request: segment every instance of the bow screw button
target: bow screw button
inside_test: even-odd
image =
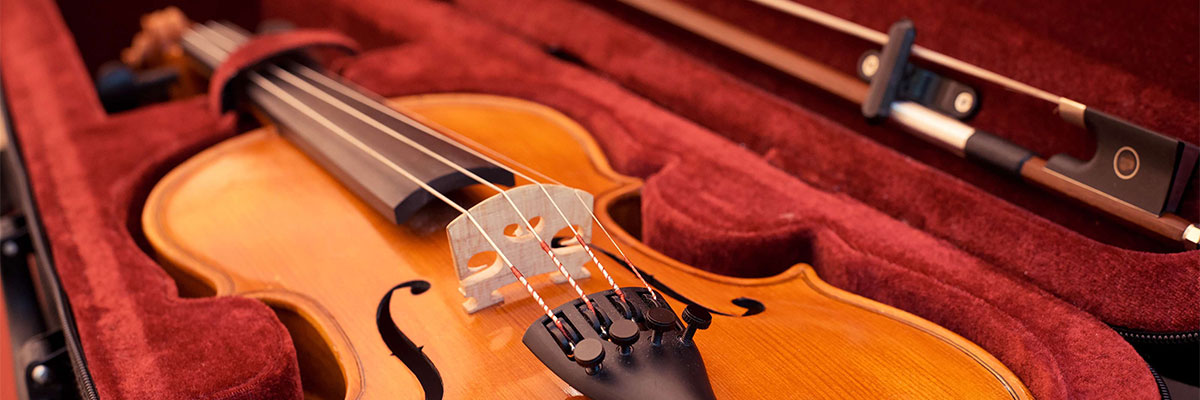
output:
[[[610,340],[619,346],[620,355],[628,357],[631,353],[632,347],[638,340],[640,335],[637,324],[630,320],[621,319],[612,323],[609,330]]]
[[[681,339],[685,345],[693,345],[692,339],[696,331],[706,329],[711,325],[712,319],[711,313],[706,309],[697,305],[688,305],[682,314],[682,319],[687,325],[686,329]]]
[[[580,341],[576,346],[574,352],[575,361],[581,366],[585,368],[587,375],[594,375],[600,372],[601,366],[605,353],[602,341],[595,339],[590,338]]]
[[[660,346],[662,341],[662,337],[664,333],[674,328],[676,319],[675,314],[669,309],[661,307],[657,307],[649,310],[646,314],[646,319],[647,323],[654,332],[652,343],[655,347]]]

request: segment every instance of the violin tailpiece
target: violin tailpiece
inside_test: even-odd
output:
[[[697,329],[707,329],[711,321],[711,315],[700,307],[689,307],[684,313],[685,327],[662,296],[653,297],[646,288],[620,288],[628,302],[623,302],[613,289],[586,296],[598,312],[594,314],[579,300],[574,300],[555,308],[553,312],[567,327],[570,338],[565,338],[548,317],[541,317],[528,328],[523,337],[523,343],[548,368],[568,384],[589,398],[596,400],[637,399],[687,400],[714,400],[715,396],[697,344],[692,340]]]

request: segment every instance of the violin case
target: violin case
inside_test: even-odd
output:
[[[162,1],[0,0],[0,68],[12,123],[49,251],[49,279],[62,286],[50,296],[62,300],[65,341],[81,397],[113,399],[285,399],[301,395],[303,362],[275,311],[255,299],[232,297],[181,298],[171,278],[159,267],[140,233],[141,206],[153,184],[173,166],[207,147],[249,128],[232,114],[214,115],[203,97],[172,101],[113,114],[103,111],[93,82],[95,70],[129,44],[142,14],[175,4],[193,20],[225,19],[251,29],[264,19],[286,19],[300,27],[338,30],[361,43],[363,52],[330,61],[328,68],[387,97],[434,92],[479,92],[522,98],[549,105],[576,120],[594,135],[616,171],[643,179],[640,237],[653,248],[688,264],[721,274],[760,278],[805,261],[828,283],[918,315],[964,336],[999,358],[1041,399],[1155,399],[1167,397],[1160,374],[1195,386],[1200,324],[1200,251],[1183,251],[1157,242],[1065,199],[945,152],[890,125],[869,125],[857,106],[618,2],[578,0],[358,0]],[[1024,0],[989,2],[802,0],[805,4],[881,31],[902,17],[914,20],[919,44],[1193,143],[1200,142],[1199,2],[1110,0],[1094,4]],[[1065,123],[1043,102],[948,71],[944,74],[977,87],[984,105],[971,124],[1046,155],[1063,153],[1087,160],[1095,144],[1086,132]],[[741,0],[680,0],[842,71],[853,71],[859,56],[876,45]],[[1179,214],[1190,221],[1200,219],[1195,174]]]

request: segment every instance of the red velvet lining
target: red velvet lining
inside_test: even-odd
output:
[[[232,108],[227,99],[231,97],[225,93],[229,88],[232,81],[241,73],[265,61],[287,53],[313,47],[330,47],[350,53],[358,53],[359,45],[353,40],[338,32],[325,30],[299,30],[257,36],[244,43],[231,53],[212,74],[208,92],[210,108],[215,115]]]
[[[790,235],[771,228],[746,227],[747,217],[741,210],[755,210],[755,214],[774,215],[763,210],[778,203],[764,200],[764,204],[729,206],[718,210],[706,209],[683,213],[682,221],[696,220],[708,215],[728,215],[723,221],[704,221],[711,224],[726,223],[712,232],[693,225],[655,227],[671,213],[655,211],[658,203],[649,193],[662,186],[672,187],[676,198],[695,198],[694,194],[713,191],[708,187],[677,188],[670,184],[659,185],[658,180],[670,174],[664,171],[653,173],[666,163],[659,152],[675,152],[664,150],[679,142],[696,141],[703,134],[687,133],[654,122],[654,129],[630,135],[637,139],[617,138],[604,134],[608,129],[631,130],[630,123],[647,110],[640,110],[618,118],[621,123],[599,120],[593,116],[597,104],[587,101],[590,111],[571,112],[570,102],[516,88],[539,87],[538,92],[558,93],[562,86],[576,87],[575,93],[610,93],[601,84],[573,75],[548,82],[530,81],[529,76],[548,76],[554,73],[540,62],[515,68],[511,77],[476,77],[489,68],[505,68],[488,63],[475,62],[460,66],[449,62],[483,50],[469,49],[446,56],[447,64],[436,71],[416,66],[400,68],[401,61],[408,59],[437,59],[431,49],[420,49],[385,60],[369,61],[375,55],[369,54],[351,63],[344,73],[370,88],[389,94],[453,90],[473,90],[527,97],[552,105],[584,123],[597,135],[614,165],[624,172],[649,177],[644,202],[645,234],[649,243],[669,254],[719,272],[745,273],[752,269],[767,271],[776,269],[773,264],[783,265],[788,256],[813,255],[813,260],[823,272],[866,267],[861,264],[849,267],[833,262],[821,262],[822,246],[796,241],[812,235],[799,228]],[[997,340],[996,332],[982,327],[1008,326],[1011,331],[1027,331],[1047,343],[1073,343],[1069,345],[1051,346],[1059,365],[1048,367],[1044,360],[1029,363],[1021,372],[1023,378],[1055,383],[1035,387],[1035,394],[1050,396],[1057,390],[1087,397],[1114,395],[1112,383],[1133,379],[1148,384],[1139,359],[1113,334],[1097,324],[1080,324],[1078,331],[1070,332],[1061,329],[1067,312],[1041,308],[1050,296],[1028,285],[1006,287],[1004,275],[964,254],[938,261],[927,260],[938,252],[923,246],[878,246],[877,225],[883,222],[871,222],[874,218],[861,218],[867,222],[847,223],[863,232],[853,247],[884,248],[888,258],[900,259],[906,268],[921,267],[939,280],[950,279],[958,289],[946,289],[952,292],[969,288],[969,294],[955,296],[945,292],[938,292],[936,302],[902,301],[898,299],[920,296],[920,279],[901,281],[878,280],[858,285],[860,292],[886,301],[890,299],[928,318],[962,332],[998,354],[1007,362],[1022,364],[1021,358],[1038,352],[1025,345]],[[531,50],[501,46],[496,35],[446,31],[448,24],[443,22],[435,27],[422,26],[420,22],[433,17],[415,16],[405,19],[399,14],[394,14],[379,29],[386,32],[387,27],[404,26],[395,36],[429,40],[444,49],[460,47],[453,40],[475,41],[476,45],[495,51],[505,51],[497,59],[520,60],[519,54],[529,54]],[[634,55],[657,54],[665,50],[648,50],[631,45],[631,37],[615,35],[610,26],[603,26],[605,34],[583,35],[587,50],[611,56],[605,60],[628,66],[645,67],[649,64],[668,65],[678,74],[680,68],[690,67],[685,61],[656,59],[649,60],[621,57],[623,49]],[[600,28],[581,19],[587,12],[574,7],[568,12],[556,13],[555,5],[572,3],[540,2],[536,4],[507,4],[506,11],[526,17],[526,27],[550,24],[567,31],[596,33]],[[715,161],[706,162],[679,168],[698,170],[694,179],[707,179],[732,173],[721,168],[707,170],[701,166],[721,165]],[[740,187],[707,197],[746,198],[745,193],[763,194],[760,188]],[[363,15],[388,15],[387,6],[368,4],[355,7]],[[1097,380],[1098,365],[1115,366],[1122,378]],[[706,86],[702,80],[684,87],[718,88],[722,96],[741,97],[727,85]],[[545,43],[573,50],[572,43],[552,35],[531,35],[531,38],[546,38]],[[1131,388],[1121,394],[1131,397],[1153,397],[1155,393],[1146,386]],[[799,206],[804,214],[816,210],[835,210],[844,214],[847,202],[837,206]],[[976,302],[977,307],[947,308],[945,304],[957,304],[972,296],[989,299]],[[625,99],[609,104],[608,109],[637,109],[634,99]],[[742,115],[777,118],[778,114],[743,111]],[[987,303],[1005,311],[987,316]],[[1112,345],[1099,350],[1093,340],[1104,340]],[[615,71],[611,64],[597,68],[609,75]],[[421,77],[405,82],[399,78],[418,73]],[[777,228],[779,221],[769,220],[761,225]],[[418,13],[417,8],[411,6],[403,11],[407,15]],[[1066,389],[1053,387],[1066,382],[1077,386]],[[277,13],[287,15],[287,10],[267,10],[268,16]],[[851,281],[830,279],[838,284],[849,287]],[[459,5],[470,8],[478,3],[459,1]],[[678,153],[689,154],[702,151],[689,148]],[[701,149],[719,148],[709,144],[696,146]],[[1014,327],[1005,318],[1020,320]],[[624,80],[617,76],[618,82],[627,84],[634,79]],[[442,79],[431,79],[432,74],[445,75]],[[727,226],[729,221],[738,221],[737,227]],[[437,36],[425,33],[424,29],[437,32]],[[648,147],[656,151],[632,151]],[[737,112],[711,113],[726,116]],[[1039,304],[1038,309],[1030,309],[1029,304]],[[508,83],[502,85],[486,83],[492,81]],[[702,96],[685,96],[693,101]],[[429,13],[436,14],[441,9],[433,8]],[[312,3],[296,7],[316,7]],[[1055,371],[1063,364],[1065,372]],[[653,79],[642,76],[639,82]],[[662,239],[657,242],[653,238],[656,234]],[[1104,374],[1114,372],[1106,367]],[[476,41],[483,36],[488,41]],[[751,179],[743,176],[739,182]],[[905,283],[913,286],[904,290]],[[964,264],[977,266],[968,269]]]
[[[402,59],[455,60],[482,49],[448,50],[439,44],[425,44],[366,53],[343,71],[347,76],[373,90],[389,95],[446,91],[486,92],[531,99],[561,110],[596,134],[616,169],[648,178],[643,194],[644,233],[675,231],[689,232],[651,245],[691,263],[716,259],[739,259],[756,268],[804,256],[818,266],[824,279],[851,290],[915,312],[979,343],[1011,367],[1039,398],[1155,398],[1157,391],[1140,358],[1117,335],[1083,312],[1027,284],[1016,283],[969,256],[896,221],[863,223],[879,219],[879,213],[848,198],[823,193],[770,168],[754,155],[713,137],[711,133],[578,71],[513,63],[525,58],[508,52],[458,68],[418,69],[392,68]],[[779,259],[745,261],[747,254],[767,252]],[[881,228],[893,234],[880,238],[873,230]],[[1115,382],[1141,382],[1117,386]],[[749,216],[740,210],[757,210]]]
[[[845,193],[919,229],[949,241],[1019,279],[1028,280],[1115,325],[1158,331],[1187,331],[1200,325],[1200,308],[1182,306],[1200,303],[1200,252],[1157,254],[1127,250],[1095,241],[996,198],[946,174],[906,158],[816,114],[749,87],[742,82],[594,10],[571,2],[539,2],[521,7],[502,6],[486,1],[464,0],[459,3],[477,13],[488,15],[540,42],[563,48],[623,85],[758,152],[765,153],[772,164],[828,192]],[[676,257],[695,257],[698,264],[714,270],[753,275],[757,270],[741,267],[741,261],[667,252]],[[645,232],[647,241],[666,243],[679,241],[680,231]],[[927,151],[942,154],[946,151],[919,143]],[[1094,214],[1088,217],[1093,225],[1104,224]],[[987,180],[996,181],[995,172],[989,170]],[[757,263],[773,259],[768,252]],[[1065,202],[1063,208],[1079,209]],[[854,113],[858,109],[841,103]],[[608,34],[593,34],[601,28]]]
[[[1111,36],[1103,29],[1151,19],[1158,12],[1146,6],[1137,13],[1129,10],[1138,6],[1114,1],[1065,15],[1003,8],[1008,14],[999,14],[988,5],[907,0],[894,2],[804,2],[881,30],[904,15],[917,21],[918,43],[1088,104],[1143,125],[1197,143],[1200,123],[1195,47],[1180,47],[1172,40],[1142,39],[1139,46],[1129,46],[1127,41],[1094,41],[1084,48],[1096,50],[1084,56],[1058,42],[1060,36],[1046,37],[1040,32],[1084,29],[1068,41]],[[890,126],[870,126],[863,121],[857,107],[760,64],[629,9],[602,2],[606,9],[667,41],[674,49],[681,49],[746,81],[813,111],[923,163],[950,174],[1033,213],[1100,242],[1128,249],[1167,252],[1178,250],[1042,190],[953,155]],[[983,92],[983,110],[971,123],[1047,155],[1065,152],[1086,159],[1094,145],[1088,133],[1068,125],[1052,113],[1053,105],[964,77],[957,77],[977,85]],[[754,6],[741,7],[729,2],[692,0],[686,1],[843,71],[851,71],[861,52],[875,46],[801,20]],[[1178,37],[1181,43],[1193,42],[1200,16],[1195,3],[1164,6],[1179,15],[1139,31],[1153,32],[1153,38]],[[713,126],[715,130],[764,153],[772,146],[796,150],[795,144],[778,144],[789,132],[749,131]],[[1180,213],[1191,221],[1200,217],[1199,176],[1193,176]],[[1140,76],[1112,66],[1111,62],[1136,63]],[[875,184],[838,185],[852,191]],[[642,78],[639,86],[666,84]],[[879,208],[899,218],[912,218],[887,208]],[[1186,68],[1162,67],[1167,61]],[[568,32],[552,37],[559,42]],[[803,155],[782,155],[789,160]],[[863,199],[871,203],[885,199]]]
[[[705,59],[738,74],[737,79],[659,41],[699,54],[725,54],[690,37],[659,27],[657,39],[573,1],[497,3],[461,0],[454,5],[427,1],[406,2],[265,1],[263,15],[288,18],[302,25],[338,29],[375,48],[410,40],[411,45],[383,48],[344,62],[346,76],[386,95],[470,90],[529,98],[563,111],[593,132],[617,170],[647,179],[643,197],[645,239],[653,246],[681,260],[721,273],[762,276],[798,261],[810,261],[827,282],[913,312],[974,340],[1002,360],[1041,398],[1158,398],[1154,383],[1138,354],[1088,312],[1112,323],[1157,330],[1196,329],[1197,253],[1153,254],[1124,250],[1106,243],[1140,246],[1111,225],[1093,223],[1100,243],[1004,202],[1009,200],[1074,230],[1089,226],[1041,195],[982,171],[960,172],[957,162],[885,128],[864,128],[835,103],[742,59]],[[259,398],[300,396],[294,350],[282,326],[262,303],[240,298],[178,300],[167,276],[133,243],[125,224],[136,225],[139,200],[159,175],[185,156],[232,133],[229,121],[208,117],[201,98],[104,119],[68,34],[52,5],[42,0],[1,0],[5,86],[66,290],[71,297],[92,374],[103,397],[125,398]],[[1149,84],[1139,61],[1121,60],[1116,68],[1081,58],[1086,79],[1109,76],[1129,87],[1145,87],[1142,98],[1166,101],[1163,93],[1190,93]],[[1193,124],[1175,130],[1177,121],[1144,120],[1182,106],[1167,101],[1134,118],[1128,109],[1096,103],[1103,109],[1167,131],[1195,134],[1195,114],[1178,113]],[[976,122],[1008,125],[1012,132],[1046,132],[1015,129],[1020,123],[1040,127],[1054,116],[1006,123],[1002,116],[1038,108],[1018,102]],[[1047,153],[1077,145],[1077,132],[1065,128],[1055,134],[1027,134],[1029,140],[1054,142],[1054,146],[1029,145]],[[551,59],[532,44],[561,46],[582,59],[592,72]],[[1041,52],[1068,28],[1043,30],[1017,30],[1019,40],[1036,40]],[[793,33],[789,21],[768,15],[759,26]],[[822,31],[788,43],[815,46],[832,35]],[[1174,32],[1185,18],[1172,18],[1147,32]],[[746,84],[744,80],[772,88],[805,109]],[[1107,61],[1103,47],[1085,47],[1085,53]],[[761,11],[738,8],[725,14],[760,16]],[[992,197],[1009,185],[1022,194]],[[1153,67],[1154,73],[1181,74],[1173,67]],[[1018,68],[1014,73],[1025,80],[1037,70]],[[845,55],[827,43],[830,59]],[[746,144],[748,152],[718,135]],[[1096,99],[1064,92],[1088,103]]]
[[[24,153],[59,275],[69,299],[90,370],[100,398],[183,399],[206,397],[233,399],[293,398],[301,396],[294,348],[285,329],[263,303],[247,298],[179,299],[171,279],[136,243],[126,228],[127,221],[140,219],[140,207],[134,208],[158,175],[180,160],[179,154],[193,152],[233,133],[230,119],[215,121],[204,110],[203,98],[141,110],[106,120],[78,56],[53,4],[47,1],[4,1],[0,25],[6,97]]]

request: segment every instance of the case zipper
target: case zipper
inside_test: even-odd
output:
[[[1132,345],[1136,345],[1140,344],[1153,345],[1183,345],[1196,343],[1200,343],[1200,331],[1191,331],[1163,333],[1150,332],[1114,326],[1110,327]],[[1147,365],[1158,387],[1161,396],[1163,400],[1171,400],[1170,392],[1164,380],[1158,372],[1152,367]]]
[[[68,298],[61,285],[49,246],[49,242],[44,232],[25,166],[19,142],[10,122],[6,100],[0,87],[0,132],[8,138],[8,146],[5,150],[3,160],[12,171],[11,178],[17,182],[14,186],[24,215],[37,262],[38,275],[43,275],[43,285],[49,295],[50,308],[54,310],[65,339],[65,344],[72,367],[75,383],[84,399],[91,400],[99,400],[83,351]]]
[[[1151,373],[1158,387],[1162,400],[1172,400],[1169,389],[1161,376],[1157,372],[1154,368],[1148,366],[1149,370]]]
[[[1130,342],[1142,344],[1157,344],[1161,345],[1180,344],[1188,344],[1200,342],[1200,331],[1191,331],[1167,333],[1155,333],[1113,326],[1112,329],[1125,339]]]

